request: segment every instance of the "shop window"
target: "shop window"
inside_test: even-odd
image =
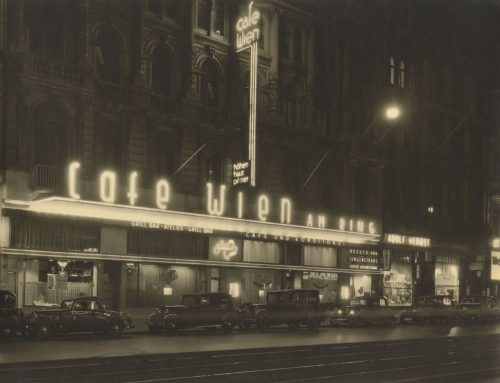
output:
[[[207,256],[208,242],[208,238],[203,236],[183,233],[171,232],[151,231],[136,229],[130,229],[128,232],[128,254],[143,255],[151,255],[167,257],[194,259],[205,259]]]
[[[277,264],[281,263],[282,255],[282,248],[281,244],[271,242],[257,241],[249,241],[245,240],[243,243],[243,262],[262,263],[270,263]]]
[[[30,22],[30,48],[34,54],[51,59],[62,59],[64,56],[64,29],[63,2],[56,0],[34,0],[28,4],[31,13]]]
[[[173,74],[174,72],[172,56],[166,47],[160,46],[155,49],[152,56],[151,67],[151,87],[154,92],[166,96],[171,96],[173,92]]]
[[[100,231],[98,226],[82,224],[73,224],[65,222],[52,221],[29,217],[24,218],[20,217],[12,217],[11,243],[14,248],[77,252],[98,253],[100,247],[99,243]]]
[[[309,266],[332,267],[337,267],[337,254],[336,249],[331,247],[313,246],[303,246],[303,257],[304,261],[303,264]]]
[[[285,245],[285,252],[286,250],[285,259],[285,263],[289,265],[301,265],[302,263],[302,245],[299,243],[287,242]]]
[[[42,165],[56,167],[64,167],[67,161],[68,151],[67,125],[68,121],[65,113],[60,106],[54,103],[45,103],[40,105],[34,110],[32,119],[33,123],[32,129],[33,133],[34,161],[35,165]]]
[[[221,102],[221,81],[220,74],[216,65],[214,61],[208,58],[203,64],[201,68],[201,97],[202,101],[206,106],[215,107],[220,106]]]
[[[96,60],[97,72],[99,79],[116,85],[120,85],[121,75],[121,51],[120,49],[121,43],[115,32],[108,28],[101,33],[98,40],[98,45],[96,49]]]

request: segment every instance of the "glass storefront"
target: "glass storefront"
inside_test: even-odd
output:
[[[384,287],[384,296],[387,297],[389,306],[412,306],[412,275],[413,271],[412,266],[412,262],[413,258],[410,252],[406,253],[393,251],[391,255],[390,270],[388,271],[384,271],[383,281]]]
[[[459,275],[460,265],[458,259],[454,257],[450,257],[438,256],[436,260],[435,269],[435,295],[449,295],[452,300],[459,301]]]

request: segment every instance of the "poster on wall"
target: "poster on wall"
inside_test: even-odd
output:
[[[500,251],[492,251],[491,254],[491,280],[494,280],[499,281],[500,279]]]
[[[384,271],[384,295],[387,297],[389,306],[412,306],[412,266],[411,262],[412,258],[410,256],[400,255],[393,255],[390,268],[388,271]]]

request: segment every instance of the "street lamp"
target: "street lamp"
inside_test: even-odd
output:
[[[401,111],[399,107],[395,105],[390,105],[385,108],[380,110],[372,121],[363,133],[361,137],[362,140],[368,133],[371,129],[382,113],[384,113],[387,120],[395,120],[399,118],[401,113]]]

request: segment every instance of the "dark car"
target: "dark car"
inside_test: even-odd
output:
[[[350,299],[349,303],[338,309],[330,318],[330,322],[332,325],[345,324],[352,325],[375,324],[379,324],[390,325],[394,319],[394,311],[388,307],[388,303],[385,297],[369,295],[371,296],[364,296],[354,297]]]
[[[301,325],[305,325],[311,329],[318,329],[324,317],[324,312],[320,310],[318,290],[292,289],[290,290],[273,291],[267,293],[266,304],[260,305],[255,315],[258,328],[263,331],[267,330],[272,326],[287,324],[289,328],[294,329]]]
[[[242,303],[236,312],[238,319],[238,328],[245,330],[257,326],[256,319],[256,313],[262,305],[254,303]]]
[[[154,310],[146,323],[150,333],[158,333],[162,331],[173,332],[180,329],[199,327],[212,328],[219,326],[228,331],[232,330],[238,323],[237,315],[233,308],[232,298],[229,294],[223,293],[206,293],[204,294],[192,294],[183,296],[181,305],[163,306]]]
[[[33,311],[27,318],[27,332],[34,337],[39,338],[46,338],[52,335],[58,334],[79,333],[87,332],[118,337],[123,333],[124,329],[132,328],[134,325],[130,317],[123,313],[109,310],[103,300],[97,297],[79,297],[72,300],[67,300],[63,301],[58,309],[49,309]]]
[[[401,324],[412,322],[416,323],[444,321],[449,322],[456,320],[457,316],[456,302],[448,295],[436,295],[432,296],[427,296],[419,297],[413,307],[404,309],[400,314],[400,322]]]
[[[16,308],[16,298],[15,294],[11,291],[7,290],[0,290],[0,335],[6,337],[10,337],[15,336],[18,332],[22,332],[24,328],[24,323],[25,317],[22,310]]]
[[[482,320],[497,320],[500,316],[500,311],[495,297],[491,296],[481,296],[464,296],[458,306],[458,319],[463,320],[473,320],[477,319]]]

